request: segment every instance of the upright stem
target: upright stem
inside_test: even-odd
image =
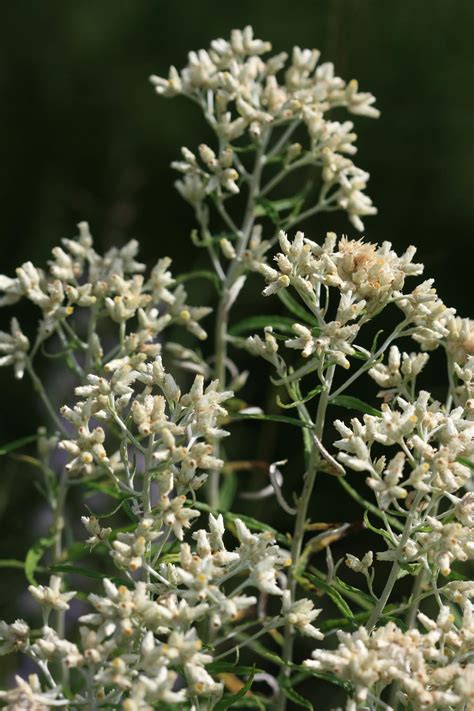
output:
[[[143,492],[143,508],[144,516],[149,516],[152,510],[151,493],[152,475],[151,475],[153,451],[154,449],[154,436],[152,433],[149,438],[148,446],[145,454],[144,463]],[[146,582],[150,584],[150,571],[148,567],[144,570]],[[151,544],[147,543],[147,561],[150,558]]]
[[[154,435],[150,434],[148,446],[145,454],[144,469],[143,492],[143,498],[144,514],[149,514],[151,511],[151,477],[152,461],[154,446]]]
[[[298,510],[292,542],[291,555],[292,563],[289,587],[292,602],[294,602],[296,593],[298,566],[303,544],[308,509],[321,457],[319,450],[313,445],[308,469],[305,476],[303,489],[297,506]],[[334,377],[335,365],[331,365],[327,373],[327,387],[322,393],[319,400],[314,431],[315,435],[320,439],[322,438],[332,382]],[[291,625],[287,624],[285,628],[284,644],[282,654],[284,660],[288,662],[292,661],[294,641]],[[286,707],[286,697],[281,690],[276,708],[279,711],[284,711]],[[291,672],[289,668],[285,667],[284,672],[288,677]]]
[[[91,312],[88,325],[87,342],[88,346],[86,354],[86,359],[84,369],[86,375],[90,373],[91,368],[92,364],[92,340],[96,330],[97,322],[97,306],[93,306]]]
[[[53,504],[54,512],[53,530],[54,536],[53,559],[53,563],[57,564],[61,563],[63,552],[63,532],[65,525],[64,510],[68,487],[68,482],[67,471],[63,465],[59,480],[56,498]],[[59,637],[64,639],[65,633],[65,610],[57,610],[55,617],[55,622],[54,627]],[[61,673],[62,679],[65,684],[68,682],[69,672],[66,665],[63,661],[61,664]]]
[[[407,542],[410,536],[412,527],[413,520],[416,514],[416,510],[422,497],[422,492],[417,491],[405,523],[404,529],[401,535],[397,548],[397,554],[392,566],[392,568],[381,595],[371,614],[366,626],[369,632],[373,629],[380,618],[387,603],[398,577],[400,569],[400,552]]]
[[[256,153],[254,170],[249,182],[249,191],[246,209],[241,230],[237,232],[236,257],[230,266],[222,286],[222,291],[219,301],[216,314],[215,345],[215,376],[219,381],[219,388],[224,391],[226,384],[226,371],[228,327],[231,304],[230,299],[230,290],[242,272],[241,264],[239,259],[246,248],[253,228],[255,217],[255,200],[259,193],[261,177],[265,161],[264,152],[269,138],[270,130],[263,137]],[[220,475],[219,471],[215,470],[210,473],[208,492],[208,501],[213,508],[219,507],[219,483]],[[219,449],[218,443],[215,449]]]

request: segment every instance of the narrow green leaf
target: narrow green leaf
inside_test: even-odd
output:
[[[191,280],[199,279],[203,279],[211,281],[213,283],[217,290],[219,290],[219,279],[215,273],[209,270],[196,270],[180,275],[175,279],[176,283],[184,283]]]
[[[295,321],[288,317],[276,315],[259,315],[246,318],[235,324],[229,329],[229,334],[233,336],[238,336],[244,333],[252,332],[270,326],[276,330],[281,331],[285,333],[295,335],[292,327]]]
[[[370,612],[373,609],[375,602],[373,598],[369,594],[362,590],[358,588],[347,583],[338,577],[336,577],[335,582],[338,588],[346,593],[348,597],[356,601],[360,606]]]
[[[213,662],[206,666],[207,671],[212,674],[227,673],[232,673],[238,676],[241,675],[248,675],[262,672],[263,670],[254,667],[244,666],[238,666],[231,662],[217,661],[218,662]]]
[[[67,561],[72,561],[80,559],[86,556],[91,556],[91,547],[84,542],[73,542],[66,550],[66,557]],[[106,547],[102,544],[98,546],[94,547],[94,553],[97,553],[99,551],[107,551]]]
[[[221,508],[228,511],[232,506],[237,491],[238,483],[238,479],[237,474],[233,471],[232,471],[225,474],[222,479],[223,482],[219,492],[219,503]]]
[[[314,711],[314,707],[310,701],[306,699],[293,688],[290,686],[291,680],[286,682],[286,683],[283,687],[284,692],[288,699],[297,705],[304,708],[309,709],[309,711]]]
[[[298,197],[293,197],[289,198],[285,198],[276,200],[270,200],[266,198],[257,198],[257,206],[255,210],[255,215],[258,216],[268,215],[274,221],[279,221],[279,213],[292,210],[295,206],[295,204],[298,200]]]
[[[277,210],[273,201],[263,197],[261,197],[256,200],[257,204],[254,210],[254,213],[256,217],[266,216],[274,222],[274,224],[278,224],[280,222],[280,218]]]
[[[305,572],[303,577],[305,578],[318,587],[324,590],[331,599],[337,608],[346,619],[351,620],[355,625],[355,620],[354,615],[348,604],[337,590],[320,576],[314,573]]]
[[[255,674],[255,670],[252,670],[252,672],[244,685],[239,691],[234,694],[229,695],[225,695],[220,700],[214,707],[215,711],[224,711],[229,708],[233,706],[241,699],[245,696],[250,689],[252,685]]]
[[[89,490],[98,491],[107,495],[114,499],[120,500],[129,498],[129,494],[124,494],[119,491],[111,486],[106,484],[102,482],[83,480],[78,479],[77,482],[73,481],[71,485],[78,484],[83,485]]]
[[[271,707],[272,702],[267,698],[256,694],[252,691],[252,696],[248,696],[241,698],[239,704],[239,708],[257,708],[263,711],[269,706]]]
[[[455,581],[465,581],[470,580],[470,577],[468,577],[454,570],[450,570],[452,571],[446,576],[442,576],[447,580],[450,582]]]
[[[315,670],[301,665],[292,665],[291,664],[292,668],[301,670],[301,677],[306,678],[304,677],[313,676],[320,679],[343,688],[346,692],[350,693],[352,690],[352,685],[348,682],[341,679],[335,675],[328,672],[324,672]]]
[[[378,347],[378,343],[380,336],[384,333],[383,329],[380,329],[375,335],[370,349],[372,353],[376,352]],[[382,353],[382,357],[383,359],[383,355]]]
[[[344,629],[348,627],[352,628],[353,622],[344,618],[338,618],[334,619],[325,620],[318,625],[318,627],[322,632],[326,632],[335,629]],[[366,623],[369,618],[371,613],[368,611],[363,611],[365,612],[358,613],[354,615],[354,620],[360,625]]]
[[[125,504],[126,501],[132,497],[128,496],[123,498],[120,502],[112,511],[100,514],[96,513],[90,509],[90,508],[86,503],[85,506],[86,508],[91,515],[98,520],[103,519],[109,518],[116,514]]]
[[[38,437],[37,435],[30,435],[18,439],[14,441],[1,446],[0,447],[0,456],[6,455],[13,451],[33,442],[37,441]]]
[[[381,411],[375,408],[356,397],[350,396],[340,395],[330,399],[331,404],[337,405],[351,410],[355,410],[378,417],[382,415]]]
[[[368,512],[367,509],[364,513],[364,522],[367,528],[373,532],[383,537],[392,547],[394,543],[391,536],[388,531],[384,530],[385,529],[375,527],[370,521],[368,517]]]
[[[81,566],[64,563],[49,566],[48,570],[53,573],[59,572],[83,576],[100,580],[107,578],[120,585],[125,585],[130,588],[130,583],[127,579],[105,574],[95,570]]]
[[[319,325],[316,317],[308,311],[302,306],[290,295],[286,289],[282,289],[277,292],[277,296],[287,309],[301,320],[310,325],[319,328]]]
[[[55,538],[52,536],[40,538],[28,551],[24,563],[24,570],[26,578],[31,585],[36,585],[37,583],[35,576],[35,573],[38,567],[38,564],[42,558],[46,550],[54,544]]]
[[[309,401],[315,397],[315,396],[323,391],[323,386],[319,385],[308,393],[307,395],[297,400],[287,404],[282,402],[279,396],[277,396],[277,402],[279,406],[285,409],[289,409],[294,408]]]
[[[349,484],[346,477],[338,477],[338,481],[354,500],[358,502],[361,506],[383,520],[384,515],[377,506],[364,498]],[[385,514],[387,519],[392,527],[400,531],[404,530],[403,524],[396,518],[388,514]]]

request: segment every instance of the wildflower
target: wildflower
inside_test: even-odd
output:
[[[5,355],[0,356],[0,367],[3,366],[13,365],[16,379],[23,379],[23,377],[27,361],[27,355],[30,346],[29,339],[24,335],[16,318],[12,318],[11,323],[11,333],[0,332],[0,353]]]
[[[120,532],[112,544],[112,550],[111,554],[117,566],[135,571],[142,567],[144,560],[145,553],[150,542],[159,537],[160,532],[156,527],[157,522],[152,518],[148,516],[141,520],[133,532]]]
[[[42,691],[39,679],[36,674],[30,674],[27,680],[17,675],[15,678],[16,686],[7,691],[0,691],[0,699],[6,704],[5,708],[9,711],[16,711],[22,708],[30,709],[33,711],[46,711],[53,706],[66,706],[67,701],[58,697],[59,693],[59,689],[55,688],[46,692]]]
[[[19,619],[9,625],[3,621],[0,622],[0,656],[8,654],[12,652],[21,651],[25,651],[29,644],[30,629],[27,623],[21,619]]]
[[[91,548],[107,540],[113,529],[109,527],[101,527],[96,517],[92,516],[88,517],[82,515],[81,520],[90,536],[86,541],[87,544],[91,546]]]
[[[345,562],[348,567],[357,573],[368,574],[369,569],[373,563],[373,555],[372,551],[368,551],[363,557],[364,558],[360,559],[355,556],[351,554],[346,554]]]
[[[105,433],[102,427],[97,427],[91,430],[87,424],[82,424],[78,429],[78,436],[76,440],[62,440],[58,445],[74,458],[66,465],[66,469],[73,474],[78,473],[83,471],[87,474],[92,473],[93,465],[109,466],[110,462],[103,444],[105,440]]]
[[[357,81],[345,82],[334,74],[334,66],[329,63],[318,66],[319,51],[295,47],[282,79],[276,76],[285,66],[288,57],[284,52],[263,61],[262,56],[271,50],[270,43],[253,38],[253,29],[247,26],[243,31],[233,30],[230,40],[214,39],[209,49],[189,53],[187,66],[181,72],[171,66],[167,79],[154,75],[149,78],[160,96],[171,97],[181,94],[206,103],[208,120],[223,143],[219,156],[209,145],[201,144],[199,152],[204,168],[199,165],[195,154],[188,149],[182,149],[182,159],[172,165],[185,176],[175,185],[183,197],[194,206],[199,205],[209,193],[222,190],[234,195],[240,190],[237,184],[238,172],[231,166],[232,152],[228,144],[247,132],[252,140],[259,140],[266,128],[277,122],[296,120],[305,125],[310,143],[309,158],[317,164],[324,163],[323,178],[328,187],[335,187],[332,199],[347,212],[356,229],[362,229],[361,216],[374,214],[376,210],[364,192],[369,175],[357,168],[345,155],[355,153],[352,122],[330,121],[326,115],[331,109],[342,106],[353,114],[376,118],[380,113],[373,106],[375,99],[370,93],[359,92]],[[286,156],[289,161],[294,160],[302,149],[294,147]]]
[[[285,345],[290,348],[298,349],[302,349],[302,355],[305,359],[314,353],[322,361],[325,357],[328,361],[332,360],[347,370],[350,366],[350,363],[346,356],[353,355],[355,351],[352,346],[351,342],[360,328],[356,324],[343,326],[337,320],[324,325],[320,332],[314,335],[309,328],[300,324],[294,324],[293,329],[298,337],[286,340]]]
[[[292,603],[289,591],[284,591],[282,601],[282,613],[290,625],[298,630],[302,634],[317,639],[323,639],[324,635],[316,628],[311,624],[313,620],[319,616],[321,610],[315,609],[312,601],[305,599],[298,600]]]
[[[49,586],[37,585],[39,586],[30,585],[28,589],[35,599],[43,606],[48,609],[52,609],[64,611],[69,609],[69,601],[76,596],[76,592],[61,592],[61,580],[60,576],[51,575]]]
[[[50,627],[46,625],[42,629],[42,634],[33,645],[32,650],[39,658],[49,661],[57,659],[64,661],[68,668],[73,668],[80,666],[83,662],[83,658],[76,644],[72,643],[67,640],[60,638],[56,632]]]
[[[185,671],[187,679],[190,685],[190,691],[199,696],[208,696],[212,695],[217,697],[221,696],[223,689],[223,684],[220,682],[216,682],[205,669],[204,667],[191,663],[187,663],[185,666]]]

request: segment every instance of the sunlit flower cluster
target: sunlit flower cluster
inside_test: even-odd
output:
[[[82,318],[81,310],[88,309],[92,314],[98,329],[107,316],[122,327],[133,318],[134,328],[123,340],[121,347],[125,358],[137,353],[136,358],[156,355],[161,351],[157,338],[167,326],[176,323],[183,326],[200,339],[207,337],[199,321],[210,312],[210,308],[188,306],[186,293],[182,285],[177,285],[168,269],[172,261],[167,258],[159,260],[146,281],[143,275],[146,266],[136,261],[138,242],[134,239],[120,249],[112,248],[103,257],[95,251],[87,223],[81,222],[77,239],[63,239],[63,247],[54,247],[47,271],[28,262],[19,267],[15,278],[0,275],[0,306],[12,305],[24,297],[40,309],[41,315],[35,340],[24,335],[16,317],[11,320],[11,333],[0,332],[0,365],[14,365],[16,378],[22,378],[29,361],[46,339],[55,333],[61,346],[67,345],[71,327],[77,323],[76,315]],[[109,370],[119,365],[105,353],[98,332],[94,329],[86,341],[76,335],[75,345],[83,356],[86,352],[91,364],[108,362]]]
[[[189,55],[187,67],[151,79],[159,96],[185,96],[198,105],[217,138],[217,148],[201,142],[196,152],[182,147],[177,189],[194,208],[198,228],[191,235],[194,245],[206,248],[213,271],[203,269],[174,278],[169,257],[160,258],[150,272],[137,260],[137,241],[98,254],[85,221],[75,239],[63,239],[44,270],[26,261],[13,277],[0,276],[0,306],[13,306],[24,298],[41,311],[37,331],[31,334],[13,315],[9,332],[0,332],[0,366],[12,366],[16,378],[29,377],[50,421],[36,437],[36,452],[18,456],[18,463],[34,466],[37,488],[47,503],[49,528],[21,561],[3,560],[2,566],[24,568],[35,609],[12,623],[0,622],[0,655],[27,656],[29,677],[17,676],[11,689],[0,691],[0,704],[7,709],[121,709],[128,711],[179,708],[195,711],[246,707],[286,709],[287,702],[312,709],[304,694],[322,679],[346,691],[346,711],[417,710],[467,711],[474,708],[474,587],[466,563],[474,558],[474,323],[443,304],[430,278],[408,289],[406,282],[424,271],[411,246],[400,256],[389,242],[376,243],[329,233],[319,243],[293,228],[321,211],[344,210],[357,231],[375,210],[365,191],[368,175],[353,164],[356,138],[351,121],[333,121],[332,108],[375,118],[374,97],[337,77],[332,64],[319,64],[319,51],[294,48],[290,60],[284,52],[270,57],[271,43],[256,39],[249,27]],[[270,460],[271,441],[258,449],[247,433],[226,440],[238,420],[260,420],[274,427],[294,427],[303,437],[293,462]],[[284,415],[271,406],[266,413],[244,388],[252,374],[232,351],[261,357],[272,366],[270,392]],[[232,321],[231,311],[242,290],[260,279],[264,296],[276,296],[286,311]],[[208,336],[201,322],[213,309],[205,303],[190,305],[183,282],[204,278],[215,287],[214,347],[202,352],[195,344]],[[316,488],[325,474],[364,510],[355,521],[339,519]],[[60,377],[65,372],[62,407],[58,409],[36,366],[39,357],[54,359]],[[240,512],[241,499],[268,500],[283,513],[272,528],[261,505],[257,519]],[[312,177],[285,198],[280,192],[288,174],[310,167]],[[71,497],[81,510],[82,530],[71,519]],[[6,455],[33,441],[35,436],[2,447]],[[240,472],[268,477],[258,490]],[[378,324],[375,320],[386,307],[397,320]],[[365,551],[357,536],[363,527],[371,537]],[[438,372],[433,387],[427,385],[433,365]],[[445,356],[447,372],[439,377],[440,357]],[[229,212],[229,197],[242,194]]]
[[[405,632],[392,622],[380,627],[370,634],[364,627],[353,633],[338,632],[339,645],[334,651],[316,650],[313,654],[313,659],[305,662],[306,667],[318,670],[335,672],[341,678],[350,681],[355,687],[354,697],[349,700],[346,706],[346,711],[353,711],[381,695],[383,689],[395,683],[399,685],[399,696],[404,706],[418,710],[447,708],[466,709],[471,708],[474,698],[474,665],[465,660],[471,651],[474,631],[472,604],[466,603],[460,628],[455,625],[453,615],[447,606],[442,607],[436,620],[431,619],[422,613],[418,615],[423,631],[412,629]]]
[[[349,157],[356,153],[356,137],[351,120],[342,122],[328,118],[328,112],[341,107],[355,115],[377,118],[380,112],[373,106],[375,99],[370,93],[359,92],[356,80],[346,82],[336,75],[332,63],[319,64],[320,51],[294,47],[290,61],[286,52],[264,58],[271,50],[271,43],[254,38],[252,27],[247,27],[242,31],[234,29],[229,40],[219,39],[213,41],[208,49],[189,53],[187,66],[180,71],[171,66],[167,79],[157,76],[150,77],[158,95],[168,97],[185,96],[199,105],[218,138],[220,146],[218,154],[206,144],[199,146],[201,166],[194,153],[187,148],[182,149],[182,159],[172,165],[184,175],[175,185],[187,201],[197,207],[212,192],[224,197],[240,192],[239,182],[246,180],[246,170],[231,146],[246,134],[253,141],[267,140],[270,130],[289,126],[288,140],[281,146],[281,158],[285,169],[313,164],[319,166],[324,184],[324,200],[333,207],[345,210],[356,229],[363,230],[362,216],[375,214],[376,210],[365,191],[369,175],[355,165]],[[297,125],[304,125],[307,135],[305,148],[298,142],[290,143],[290,138]]]

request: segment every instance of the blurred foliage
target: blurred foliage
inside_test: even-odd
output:
[[[166,75],[169,64],[183,65],[188,50],[208,46],[209,40],[249,23],[279,51],[295,45],[321,48],[323,60],[333,61],[342,78],[358,78],[361,87],[374,93],[383,116],[378,121],[356,120],[360,152],[357,164],[372,173],[368,191],[379,209],[379,215],[366,221],[368,239],[392,241],[398,251],[415,242],[428,276],[435,277],[443,300],[468,315],[471,308],[474,145],[472,126],[474,91],[472,86],[474,11],[473,0],[348,0],[245,0],[233,3],[204,0],[173,3],[160,0],[17,0],[2,5],[0,56],[0,139],[1,273],[11,274],[26,259],[42,265],[61,237],[74,235],[76,222],[87,219],[100,249],[136,236],[141,242],[143,260],[150,264],[165,253],[173,258],[175,272],[202,265],[206,259],[189,242],[194,215],[174,191],[171,164],[183,143],[193,149],[208,133],[197,111],[183,100],[168,101],[156,98],[146,78],[152,73]],[[44,532],[48,524],[33,486],[35,472],[13,457],[3,457],[0,484],[0,558],[22,558],[36,535]],[[0,371],[3,398],[0,416],[0,444],[33,432],[41,417],[27,382],[14,383],[10,369]],[[273,460],[291,453],[298,464],[300,444],[295,434],[281,436],[275,426],[239,425],[235,434],[250,450],[239,454]],[[326,511],[344,521],[362,516],[341,493],[333,478],[321,479],[313,516],[324,520]],[[18,597],[25,584],[22,572],[5,570],[0,580],[0,617],[11,617],[27,603]],[[305,228],[316,239],[329,228],[354,235],[346,220],[337,214],[311,220]],[[43,372],[58,404],[71,383],[60,381],[53,368]],[[367,546],[367,533],[360,533],[350,547],[356,553]],[[264,502],[269,522],[279,516],[275,504]],[[250,297],[241,309],[250,316],[255,302]],[[434,387],[444,376],[434,368],[430,376]],[[266,392],[267,405],[275,410],[274,393]],[[245,504],[245,510],[256,515],[259,504]],[[344,541],[334,550],[337,557],[348,547]],[[1,313],[3,327],[11,314]],[[252,486],[248,474],[241,484]],[[199,298],[209,298],[200,286]],[[25,312],[22,323],[33,318]]]

